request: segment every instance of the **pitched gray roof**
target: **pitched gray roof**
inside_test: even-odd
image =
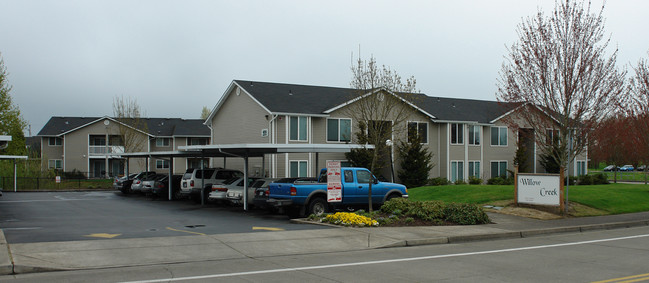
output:
[[[199,119],[163,118],[140,118],[146,124],[146,132],[153,136],[169,137],[174,136],[201,136],[210,137],[210,130],[207,126],[203,124],[204,120]],[[39,132],[36,136],[57,136],[73,130],[110,117],[63,117],[55,116],[51,118]],[[115,118],[110,119],[119,120]]]
[[[349,88],[341,88],[290,84],[235,80],[235,82],[270,111],[278,113],[291,113],[312,115],[325,114],[324,111],[331,109],[353,99],[357,96],[356,90]],[[422,110],[435,117],[435,120],[448,121],[489,123],[511,110],[520,104],[504,103],[489,101],[451,98],[431,97],[424,94],[419,94],[413,103]]]

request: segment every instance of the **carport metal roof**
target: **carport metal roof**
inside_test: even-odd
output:
[[[276,144],[262,143],[260,144],[221,144],[203,145],[179,146],[179,151],[144,152],[130,153],[122,153],[117,155],[128,158],[169,157],[167,158],[186,157],[239,157],[244,159],[244,175],[246,179],[248,175],[248,157],[262,157],[267,154],[302,153],[343,153],[362,148],[373,149],[374,145],[346,144]],[[244,181],[244,210],[247,210],[247,183]],[[169,190],[169,197],[171,200],[171,190]],[[173,174],[170,165],[170,175]]]

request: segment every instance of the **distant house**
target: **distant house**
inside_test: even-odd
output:
[[[128,173],[147,171],[169,172],[170,160],[160,159],[136,159],[128,161],[115,154],[126,152],[149,152],[177,150],[178,146],[209,144],[210,132],[209,128],[203,124],[203,120],[195,119],[163,118],[141,118],[136,127],[112,117],[52,117],[37,135],[40,140],[42,169],[55,169],[67,172],[78,171],[83,173],[92,178],[100,178],[123,175],[128,167]],[[182,158],[173,162],[173,172],[182,173],[188,168],[195,168],[200,167],[200,159]],[[124,139],[125,133],[128,138]]]
[[[269,143],[278,144],[294,144],[353,143],[358,122],[345,115],[344,108],[353,103],[356,97],[354,89],[265,82],[233,80],[204,123],[211,129],[210,137],[213,144]],[[430,152],[434,154],[433,161],[435,165],[429,177],[443,177],[452,181],[465,180],[472,176],[486,180],[493,177],[507,175],[509,170],[513,170],[513,161],[521,131],[530,131],[523,125],[518,126],[523,130],[513,130],[503,121],[521,104],[476,100],[435,97],[421,95],[414,103],[412,116],[402,125],[393,125],[404,129],[402,136],[392,136],[393,141],[406,139],[407,129],[415,129]],[[251,174],[275,177],[301,177],[312,176],[329,161],[342,161],[344,166],[348,161],[343,154],[320,154],[318,158],[309,153],[277,154],[249,162]],[[530,171],[542,173],[546,170],[538,163],[539,157],[532,138],[521,143],[529,147],[526,153]],[[239,158],[214,158],[211,165],[240,169],[243,165]],[[570,172],[576,173],[578,164],[586,168],[587,154],[578,157]],[[399,169],[399,158],[393,148],[395,172]],[[376,172],[389,179],[390,171]],[[383,91],[370,95],[386,95]]]

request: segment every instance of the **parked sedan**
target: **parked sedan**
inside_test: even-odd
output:
[[[243,204],[243,199],[244,183],[243,179],[238,180],[229,187],[227,192],[226,197],[231,203],[236,204]],[[264,180],[266,179],[254,178],[248,178],[248,185],[247,204],[253,204],[255,188],[252,188],[254,183],[259,180]]]
[[[619,170],[619,167],[617,167],[614,165],[610,165],[606,166],[604,169],[603,167],[603,171],[612,171],[616,170],[615,171]]]
[[[151,190],[151,194],[156,197],[168,198],[168,175],[164,175],[162,179],[156,180]],[[179,199],[183,196],[180,193],[180,186],[182,178],[182,175],[172,175],[172,193],[173,199]]]
[[[131,187],[131,191],[133,192],[137,192],[144,193],[143,188],[143,183],[144,181],[148,181],[155,180],[155,179],[158,175],[156,173],[152,173],[154,174],[142,175],[134,179],[132,184]]]
[[[634,169],[635,169],[633,165],[625,165],[621,167],[618,169],[621,171],[634,171]]]
[[[212,187],[212,191],[209,193],[208,198],[209,201],[222,201],[227,199],[227,192],[229,188],[229,186],[238,181],[244,179],[242,178],[236,177],[227,180],[220,184],[213,184]]]
[[[636,169],[636,171],[645,171],[646,167],[646,165],[640,165],[642,166],[638,166]]]
[[[167,175],[159,174],[157,174],[142,180],[140,190],[139,188],[140,193],[148,194],[152,192],[152,190],[155,185],[155,183],[162,179],[167,177]]]
[[[141,172],[136,174],[132,174],[114,180],[113,185],[114,188],[120,190],[122,193],[127,194],[133,192],[132,189],[132,185],[135,180],[144,178],[151,175],[155,175],[157,173],[153,172],[149,171],[150,172]]]

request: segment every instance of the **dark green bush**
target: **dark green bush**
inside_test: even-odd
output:
[[[488,180],[487,183],[489,185],[512,185],[514,184],[514,180],[513,176],[508,178],[499,177],[495,177]]]
[[[455,181],[454,184],[457,185],[465,185],[466,183],[463,179],[459,179]]]
[[[393,214],[394,214],[394,210],[399,212],[399,214],[403,214],[407,213],[412,202],[407,199],[403,198],[394,198],[385,202],[381,207],[381,211],[386,213]]]
[[[428,180],[428,185],[435,186],[447,185],[450,183],[448,179],[440,177],[436,177]]]
[[[580,175],[578,179],[578,185],[592,185],[593,183],[593,177],[589,175]]]
[[[483,208],[473,204],[455,203],[447,204],[444,210],[445,220],[451,222],[462,225],[486,224],[491,222],[488,216],[484,211]]]
[[[593,184],[597,185],[604,184],[610,184],[606,175],[602,173],[598,173],[594,175],[593,176]]]
[[[476,185],[482,184],[483,182],[483,180],[474,176],[470,176],[469,179],[469,184]]]

